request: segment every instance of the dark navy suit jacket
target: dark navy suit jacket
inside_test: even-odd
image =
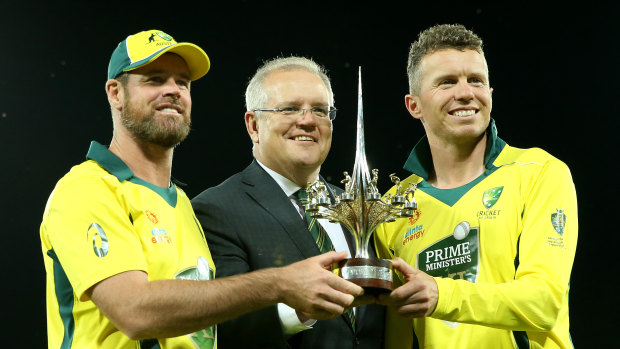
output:
[[[319,250],[307,228],[289,199],[275,181],[257,162],[253,161],[245,170],[232,176],[218,186],[207,189],[192,200],[192,204],[203,229],[216,266],[216,278],[238,274],[264,268],[284,266],[319,254]],[[311,329],[302,331],[286,339],[283,334],[275,305],[217,325],[217,340],[219,349],[238,348],[354,348],[375,349],[382,348],[384,339],[384,307],[377,305],[362,306],[357,308],[355,333],[346,315],[329,320],[317,321]],[[342,192],[339,188],[329,186],[331,190]],[[347,239],[351,241],[349,233],[344,229]]]

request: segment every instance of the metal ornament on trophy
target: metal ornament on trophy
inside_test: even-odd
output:
[[[307,184],[308,200],[305,210],[311,212],[312,217],[321,218],[344,225],[355,238],[356,250],[355,258],[346,259],[340,262],[338,274],[342,277],[364,288],[367,294],[376,294],[389,292],[393,289],[392,268],[391,261],[386,259],[370,258],[368,251],[370,239],[375,230],[381,223],[394,221],[398,218],[411,217],[417,208],[417,204],[413,196],[417,185],[411,184],[405,191],[401,191],[400,179],[393,174],[389,175],[397,189],[395,195],[388,195],[382,199],[377,187],[378,175],[378,169],[373,169],[371,178],[366,159],[363,120],[361,73],[360,66],[359,73],[356,155],[352,174],[343,173],[345,178],[340,182],[345,184],[345,192],[335,197],[335,203],[332,204],[324,183],[319,180]]]

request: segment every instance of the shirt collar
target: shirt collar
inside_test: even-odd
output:
[[[261,163],[258,159],[255,159],[260,166],[272,177],[284,192],[286,196],[290,196],[296,193],[301,187],[292,181],[273,170],[269,168],[265,165]]]
[[[134,177],[134,174],[124,162],[107,148],[96,141],[91,141],[90,147],[86,156],[86,160],[94,160],[107,171],[118,178],[121,182]]]
[[[421,177],[426,180],[433,165],[432,158],[430,150],[430,146],[426,135],[424,135],[414,147],[403,167],[404,169],[413,173]],[[487,135],[488,134],[484,160],[485,168],[489,169],[495,166],[493,163],[506,144],[507,143],[497,136],[497,130],[494,119],[492,117],[486,131]]]

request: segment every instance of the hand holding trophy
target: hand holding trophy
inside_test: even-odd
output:
[[[318,180],[312,183],[307,183],[308,203],[305,210],[311,212],[313,217],[330,219],[328,221],[342,223],[355,238],[356,248],[355,258],[346,259],[340,262],[338,272],[340,276],[364,288],[367,294],[376,294],[390,292],[392,288],[392,274],[391,261],[386,259],[370,258],[368,251],[370,239],[375,230],[381,223],[393,221],[398,218],[411,217],[417,207],[413,194],[416,189],[414,184],[401,193],[400,180],[393,173],[389,177],[397,187],[397,192],[382,199],[377,187],[378,170],[373,168],[371,177],[368,168],[365,152],[361,80],[361,67],[359,73],[356,156],[352,175],[344,172],[345,178],[340,182],[345,184],[345,192],[335,198],[336,203],[332,204],[325,188],[325,184]]]

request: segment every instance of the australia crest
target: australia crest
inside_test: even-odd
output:
[[[501,195],[504,187],[502,185],[501,187],[497,187],[486,190],[483,194],[482,200],[483,204],[486,209],[489,209],[497,202]]]
[[[556,209],[556,213],[551,214],[551,222],[554,229],[559,235],[563,235],[566,222],[566,216],[563,209]]]

